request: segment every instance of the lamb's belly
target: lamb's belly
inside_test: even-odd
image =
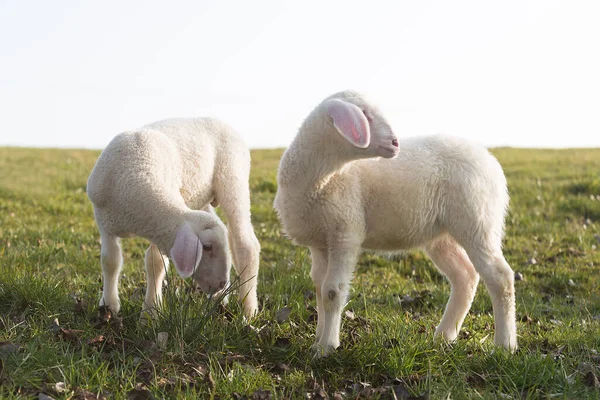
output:
[[[292,239],[295,244],[306,246],[319,247],[326,247],[326,236],[319,221],[314,221],[314,217],[306,217],[304,218],[295,216],[292,218],[281,218],[286,235]]]
[[[381,230],[368,230],[367,235],[363,243],[362,247],[368,250],[391,251],[397,251],[408,250],[423,246],[444,233],[437,227],[432,226],[417,230],[411,230],[405,229],[385,231]]]
[[[408,250],[413,248],[418,247],[423,244],[423,241],[413,240],[406,240],[406,238],[401,238],[390,236],[380,237],[368,238],[364,241],[362,246],[364,250],[385,251],[399,251]]]

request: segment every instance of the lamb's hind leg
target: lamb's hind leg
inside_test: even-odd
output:
[[[142,309],[141,320],[144,324],[149,319],[153,319],[157,317],[160,308],[162,304],[162,286],[169,264],[169,259],[161,253],[156,245],[152,244],[147,250],[145,254],[145,263],[147,286],[144,303]]]
[[[492,301],[494,314],[495,330],[494,340],[496,345],[501,346],[512,352],[517,349],[515,305],[514,273],[504,258],[499,243],[496,248],[491,250],[483,246],[474,246],[466,250],[476,269],[480,274],[488,290]]]
[[[103,276],[103,291],[99,305],[109,307],[111,311],[118,313],[120,309],[120,302],[118,292],[119,274],[121,270],[123,261],[122,256],[122,252],[118,237],[101,231],[101,261]]]
[[[448,279],[451,285],[451,294],[441,321],[435,332],[435,337],[441,337],[447,341],[451,341],[455,340],[459,332],[463,322],[470,308],[476,292],[479,276],[464,249],[450,238],[446,237],[426,246],[426,251],[436,266]]]

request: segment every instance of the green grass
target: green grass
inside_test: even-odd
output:
[[[215,306],[170,269],[164,314],[149,327],[138,324],[145,286],[143,258],[147,243],[139,239],[124,239],[125,264],[121,281],[122,319],[102,320],[97,305],[100,295],[99,237],[85,190],[86,181],[99,151],[0,148],[0,343],[0,398],[36,397],[41,391],[57,398],[85,398],[87,392],[117,398],[151,393],[157,398],[243,398],[266,398],[268,391],[273,398],[318,398],[326,392],[329,396],[393,398],[392,388],[398,397],[461,398],[600,398],[600,391],[593,387],[600,363],[600,150],[533,150],[502,148],[492,150],[506,171],[511,197],[504,252],[513,269],[525,278],[516,282],[519,349],[512,357],[492,346],[493,328],[491,301],[482,284],[457,342],[449,346],[432,340],[449,294],[449,285],[422,253],[389,259],[367,254],[361,257],[347,310],[354,312],[354,318],[344,317],[340,349],[327,359],[313,360],[310,348],[314,338],[314,292],[309,275],[310,259],[306,248],[294,246],[284,237],[272,206],[280,150],[254,150],[251,181],[253,222],[262,247],[259,286],[260,315],[247,326],[234,296],[225,310]],[[274,315],[285,306],[292,310],[286,322],[277,323]],[[168,332],[166,347],[156,347],[158,332]],[[408,305],[397,300],[407,294],[416,300]],[[54,385],[64,381],[67,390],[57,394]]]

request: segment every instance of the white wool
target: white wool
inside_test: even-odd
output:
[[[253,315],[257,309],[256,289],[260,247],[254,233],[250,219],[249,178],[250,154],[247,146],[231,127],[216,119],[200,118],[196,119],[171,119],[153,123],[136,130],[118,134],[102,152],[88,180],[87,193],[94,206],[95,217],[102,237],[102,262],[104,277],[104,290],[101,302],[117,312],[120,307],[117,289],[122,260],[119,237],[142,236],[152,243],[146,254],[148,285],[144,310],[153,313],[160,304],[162,282],[167,261],[165,255],[170,255],[182,277],[193,275],[203,289],[211,294],[229,278],[230,257],[229,246],[241,281],[240,294],[247,315]],[[228,219],[229,232],[210,207],[210,203],[220,205]]]
[[[455,339],[474,296],[480,273],[492,297],[496,323],[495,343],[511,350],[516,349],[515,303],[512,271],[502,256],[501,245],[505,215],[509,200],[505,177],[497,160],[485,149],[462,139],[441,135],[400,140],[396,158],[390,151],[395,136],[380,111],[361,95],[354,92],[340,92],[326,99],[309,114],[294,140],[281,159],[278,177],[278,190],[274,204],[287,235],[296,243],[310,247],[313,263],[311,274],[316,287],[319,316],[315,349],[324,354],[339,345],[339,327],[341,310],[346,301],[357,258],[363,249],[387,252],[421,248],[428,253],[436,265],[448,278],[452,286],[451,296],[436,334],[448,340]],[[359,125],[365,113],[371,142],[365,149],[353,142],[353,129]],[[339,103],[333,103],[332,99],[342,100],[352,116],[351,121],[339,116]],[[343,136],[344,126],[350,126],[349,134]]]

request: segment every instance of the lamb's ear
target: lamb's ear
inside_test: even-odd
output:
[[[370,130],[368,120],[360,108],[355,105],[339,99],[332,99],[327,101],[325,105],[329,116],[333,119],[334,125],[340,134],[351,143],[355,146],[361,148],[367,148],[370,142]]]
[[[191,276],[201,260],[202,254],[202,244],[198,237],[189,224],[185,223],[177,231],[174,244],[170,251],[170,255],[175,265],[178,274],[183,278]]]

